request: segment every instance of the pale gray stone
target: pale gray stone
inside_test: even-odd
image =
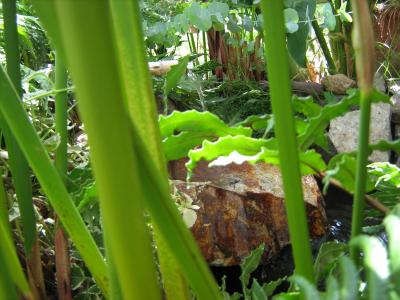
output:
[[[398,124],[400,124],[400,81],[398,80],[392,80],[388,82],[388,86],[389,92],[393,95],[391,98],[392,106],[393,104],[392,111],[392,122]]]
[[[329,136],[338,152],[351,152],[357,150],[358,142],[359,118],[359,110],[349,112],[343,116],[333,119],[330,124]],[[391,140],[391,105],[384,103],[376,103],[372,105],[370,133],[370,143],[376,143],[382,140]],[[374,151],[369,159],[375,162],[382,161],[389,161],[390,156],[389,152],[384,152]]]

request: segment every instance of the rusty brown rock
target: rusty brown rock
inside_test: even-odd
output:
[[[279,168],[270,164],[260,163],[254,165],[248,164],[237,165],[233,164],[227,166],[207,168],[207,162],[201,162],[195,170],[191,184],[183,181],[186,177],[185,160],[181,160],[170,163],[170,174],[177,189],[182,193],[187,194],[200,209],[196,211],[197,217],[195,224],[191,229],[204,256],[211,266],[226,266],[239,265],[250,252],[264,242],[266,246],[266,250],[262,262],[266,263],[277,254],[282,248],[290,243],[289,235]],[[324,209],[324,204],[315,179],[311,176],[306,176],[302,179],[311,238],[320,238],[326,233],[327,221]]]

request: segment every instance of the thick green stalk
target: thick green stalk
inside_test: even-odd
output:
[[[283,11],[283,0],[262,0],[261,4],[264,20],[264,26],[266,41],[266,48],[265,52],[268,69],[268,79],[270,83],[270,91],[273,111],[275,119],[275,131],[278,141],[279,156],[285,196],[285,203],[292,246],[296,270],[296,273],[303,276],[313,283],[314,279],[312,268],[312,260],[304,201],[301,180],[299,164],[298,151],[292,105],[291,96],[291,90],[289,78],[289,66],[286,47],[285,33]]]
[[[56,33],[62,39],[69,69],[76,85],[78,104],[89,140],[94,174],[96,180],[104,226],[107,233],[105,242],[111,253],[123,296],[127,299],[160,299],[161,295],[157,281],[148,232],[144,220],[144,213],[142,199],[143,194],[136,159],[132,148],[133,142],[131,134],[129,117],[125,109],[124,94],[121,90],[121,83],[117,67],[116,54],[113,47],[113,39],[108,1],[103,0],[73,1],[56,0],[54,15],[59,22],[61,32]]]
[[[32,200],[32,195],[30,175],[28,165],[6,124],[3,124],[7,147],[9,151],[9,158],[12,175],[21,214],[23,228],[24,246],[26,254],[29,257],[36,238],[36,228],[34,210]],[[20,96],[22,95],[20,65],[19,56],[18,35],[16,19],[16,4],[15,0],[3,0],[4,28],[5,48],[7,67],[7,72]]]
[[[127,102],[127,106],[132,122],[145,146],[147,152],[153,159],[159,174],[154,177],[168,187],[166,164],[161,144],[161,138],[159,132],[155,102],[150,75],[148,70],[146,53],[141,25],[141,18],[138,3],[133,1],[110,1],[112,11],[114,30],[116,34],[116,43],[119,54],[119,65]],[[178,269],[180,268],[194,289],[195,293],[205,298],[216,298],[216,286],[205,264],[195,251],[195,246],[191,238],[189,251],[196,253],[194,258],[183,260],[181,256],[171,251],[171,244],[170,237],[173,233],[169,230],[168,235],[160,236],[164,233],[165,221],[154,216],[160,215],[157,211],[166,209],[160,208],[155,211],[149,208],[155,224],[155,236],[165,291],[168,299],[188,299],[188,290]],[[172,209],[173,216],[180,221],[179,231],[188,231],[183,224],[180,217],[176,215],[176,209],[167,189],[164,199],[169,203],[168,209]],[[204,272],[204,278],[192,276],[196,272]],[[200,261],[200,268],[193,265],[195,259]],[[153,204],[158,197],[147,197]],[[180,244],[173,243],[175,247]]]
[[[360,105],[360,118],[359,141],[357,159],[357,165],[352,223],[352,231],[351,236],[354,237],[360,234],[361,230],[366,189],[367,172],[366,167],[368,156],[369,133],[371,104],[371,96],[373,88],[373,81],[375,70],[375,50],[374,33],[370,16],[368,3],[364,0],[353,0],[351,2],[353,9],[353,18],[354,22],[353,37],[353,46],[355,51],[357,76],[361,94]],[[358,253],[353,250],[351,254],[354,259],[357,259]]]
[[[28,161],[56,213],[58,214],[62,223],[100,287],[107,295],[108,282],[106,266],[104,261],[94,241],[66,189],[62,180],[49,157],[46,149],[42,143],[30,121],[29,118],[20,101],[17,101],[18,96],[3,68],[0,66],[0,110],[11,131]]]
[[[320,45],[328,66],[328,70],[330,74],[334,74],[337,72],[335,64],[330,51],[327,44],[323,33],[319,25],[318,24],[317,20],[314,20],[311,22],[315,33],[317,38]]]
[[[17,253],[12,241],[10,228],[8,220],[7,199],[2,179],[0,178],[0,245],[1,243],[0,252],[0,299],[11,299],[13,289],[12,287],[14,283],[22,293],[27,296],[30,296],[30,288],[16,254]],[[8,283],[5,286],[5,291],[3,288],[3,283]],[[1,297],[6,296],[8,297]]]

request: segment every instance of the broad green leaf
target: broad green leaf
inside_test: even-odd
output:
[[[389,263],[385,247],[378,238],[364,235],[361,235],[354,238],[350,241],[350,247],[354,247],[361,250],[364,254],[363,259],[363,264],[366,271],[367,293],[369,300],[383,300],[388,299],[389,270]]]
[[[323,244],[319,250],[319,252],[314,264],[314,271],[317,281],[326,278],[336,264],[338,260],[348,249],[347,245],[342,243],[336,242],[328,242]]]
[[[189,21],[186,15],[184,14],[179,14],[174,17],[174,22],[176,30],[182,33],[184,33],[188,32],[189,28]]]
[[[159,116],[159,123],[161,134],[164,138],[183,131],[198,132],[214,132],[217,136],[234,135],[241,135],[250,136],[253,131],[249,128],[244,128],[240,126],[234,127],[230,127],[215,115],[209,112],[200,112],[193,110],[183,112],[175,111],[171,114],[167,116]]]
[[[284,11],[285,22],[286,30],[288,33],[292,33],[296,32],[299,28],[298,21],[299,23],[299,16],[296,10],[292,8],[286,8]]]
[[[345,189],[351,193],[354,193],[355,182],[356,160],[355,156],[350,154],[342,153],[332,158],[328,164],[328,169],[327,169],[325,178],[323,179],[324,185],[324,193],[326,192],[329,185],[329,181],[332,179],[338,180]],[[374,189],[374,185],[370,178],[368,177],[366,192],[368,192]]]
[[[251,32],[253,29],[253,22],[250,17],[246,15],[243,19],[243,26],[246,31]]]
[[[193,170],[199,161],[204,160],[209,161],[213,161],[209,166],[218,166],[230,164],[232,163],[241,164],[246,161],[251,163],[264,162],[279,165],[279,157],[278,152],[276,149],[276,139],[262,140],[264,139],[256,139],[243,136],[225,136],[214,142],[204,141],[201,148],[189,151],[189,160],[186,164],[188,171],[188,177],[190,178]],[[299,154],[300,158],[300,164],[302,175],[312,174],[320,172],[326,169],[325,163],[319,154],[313,150],[310,150]]]
[[[297,285],[304,300],[319,300],[320,298],[319,293],[315,286],[311,283],[305,278],[300,276],[295,275],[288,279],[290,281],[296,285]]]
[[[314,18],[314,15],[316,7],[316,0],[297,0],[290,2],[288,8],[292,8],[296,10],[298,14],[299,18],[299,27],[297,31],[293,33],[289,33],[287,37],[288,49],[290,54],[296,62],[298,64],[302,67],[306,67],[306,62],[307,40],[309,32],[309,21]]]
[[[187,157],[189,151],[199,145],[201,145],[204,140],[211,140],[218,137],[214,132],[210,131],[201,131],[197,132],[182,132],[176,135],[172,135],[167,137],[163,140],[163,148],[165,156],[167,161],[175,160],[180,158]]]
[[[227,27],[229,31],[233,33],[237,33],[241,32],[242,29],[241,28],[238,24],[236,19],[233,15],[229,15],[229,20],[227,24]]]
[[[211,16],[215,16],[218,21],[218,22],[223,23],[225,22],[225,18],[227,18],[229,14],[229,8],[228,4],[221,2],[211,2],[208,6],[207,8],[209,13]]]
[[[176,87],[179,82],[179,81],[184,74],[185,74],[190,57],[188,55],[180,59],[178,64],[171,67],[171,69],[167,74],[165,78],[164,89],[164,96],[167,96],[170,92],[170,91]]]
[[[212,26],[212,22],[211,17],[206,7],[201,6],[200,3],[196,2],[192,2],[190,6],[185,9],[184,13],[188,18],[191,24],[193,25],[200,30],[205,32],[209,30]]]
[[[317,104],[311,96],[307,97],[303,97],[293,96],[293,107],[295,111],[304,115],[305,117],[310,118],[318,116],[321,112],[322,108],[321,106]]]
[[[265,249],[265,245],[263,244],[257,248],[252,251],[250,255],[245,258],[241,265],[241,273],[240,278],[242,285],[242,287],[245,297],[249,295],[249,291],[247,287],[249,283],[251,273],[255,271],[259,265],[261,261],[262,256],[264,253]]]
[[[332,10],[332,7],[330,3],[325,3],[323,7],[324,24],[329,30],[330,31],[334,31],[336,27],[336,18]]]
[[[358,299],[358,272],[353,261],[347,256],[342,256],[339,260],[339,270],[340,274],[339,283],[339,292],[340,296],[339,299],[344,300],[354,300]]]

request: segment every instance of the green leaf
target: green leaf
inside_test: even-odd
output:
[[[363,260],[363,264],[366,271],[367,291],[368,299],[373,300],[383,300],[388,299],[389,267],[388,259],[386,249],[380,240],[375,237],[361,235],[354,238],[350,241],[350,247],[354,247],[363,251],[364,255]]]
[[[263,288],[261,287],[256,279],[253,279],[252,285],[251,288],[251,299],[254,300],[263,300],[267,299],[267,295],[265,293]]]
[[[298,14],[299,18],[299,27],[297,31],[293,33],[289,33],[287,39],[289,52],[290,54],[296,62],[298,64],[302,67],[306,67],[306,62],[307,40],[309,32],[309,20],[313,19],[316,7],[316,0],[297,0],[290,3],[290,7],[296,10]]]
[[[225,3],[219,2],[212,2],[208,5],[207,9],[209,13],[217,22],[221,23],[225,23],[225,18],[227,18],[229,14],[229,5]]]
[[[188,32],[189,28],[189,21],[186,15],[184,14],[179,14],[174,17],[174,23],[176,30],[182,33],[184,33]]]
[[[339,289],[339,285],[337,280],[331,274],[328,278],[326,283],[326,287],[325,300],[340,300]]]
[[[310,97],[299,97],[294,95],[293,98],[293,107],[295,111],[302,114],[306,117],[309,118],[316,117],[321,113],[322,107],[314,101],[313,97],[309,96]]]
[[[264,283],[262,287],[264,291],[264,292],[267,297],[272,296],[272,295],[275,291],[277,287],[281,285],[287,278],[285,277],[281,278],[280,278],[274,281],[268,282],[269,283]]]
[[[330,120],[340,116],[348,112],[351,107],[359,104],[360,95],[358,90],[353,89],[348,91],[349,94],[343,98],[340,102],[332,104],[327,105],[323,107],[318,115],[314,117],[310,118],[309,123],[305,132],[298,137],[298,142],[300,149],[304,150],[309,148],[315,141],[320,136],[324,135],[326,129],[329,124]],[[375,90],[373,91],[372,100],[374,102],[379,102],[390,103],[390,98],[386,95],[385,95]]]
[[[351,193],[354,193],[355,181],[356,159],[354,155],[351,154],[341,153],[332,158],[328,164],[328,170],[326,171],[326,175],[323,180],[324,184],[324,193],[326,192],[330,181],[332,179],[338,180],[345,189]],[[370,178],[368,177],[366,192],[368,192],[374,189],[374,185]]]
[[[315,286],[311,283],[305,278],[301,276],[300,276],[295,275],[288,279],[290,281],[298,286],[301,296],[302,294],[303,299],[310,300],[319,300],[320,298],[319,293]]]
[[[285,22],[286,30],[288,33],[292,33],[296,32],[299,28],[298,21],[299,23],[299,16],[296,10],[291,8],[286,8],[284,11]]]
[[[159,123],[161,135],[164,138],[183,131],[198,132],[214,132],[216,136],[235,135],[251,136],[252,132],[251,128],[245,128],[241,126],[231,127],[227,125],[219,118],[215,115],[209,112],[200,112],[193,110],[183,112],[175,111],[171,114],[167,116],[159,115]]]
[[[323,244],[319,250],[319,252],[314,264],[314,271],[317,282],[327,277],[327,276],[335,266],[338,260],[348,249],[347,245],[343,243],[335,242],[328,242]]]
[[[250,17],[246,15],[243,20],[243,26],[246,31],[251,32],[253,29],[253,22]]]
[[[192,24],[197,28],[202,31],[208,31],[212,26],[212,22],[211,17],[207,9],[199,4],[198,2],[193,2],[190,6],[185,9],[184,13],[188,18],[191,24]]]
[[[352,16],[348,13],[346,9],[347,7],[347,1],[343,1],[341,5],[337,12],[339,13],[341,21],[344,22],[352,23]]]
[[[245,296],[249,295],[249,291],[247,287],[249,283],[251,273],[255,271],[260,263],[262,256],[264,253],[265,249],[265,245],[263,244],[257,248],[252,251],[250,255],[245,258],[241,265],[241,272],[240,279],[242,284],[242,288]]]
[[[179,82],[182,76],[185,74],[190,57],[189,55],[186,56],[180,59],[178,64],[171,67],[170,71],[167,74],[165,78],[164,89],[164,95],[165,97],[169,94],[171,90],[175,88]]]
[[[201,148],[189,151],[189,160],[186,164],[188,171],[188,177],[190,178],[193,170],[199,161],[204,160],[209,161],[213,161],[209,166],[224,165],[232,163],[241,164],[246,161],[251,163],[264,162],[279,165],[279,157],[278,152],[276,149],[276,139],[271,139],[267,140],[250,138],[238,135],[240,136],[227,136],[220,138],[214,142],[204,141]],[[314,150],[310,150],[299,154],[302,175],[312,174],[320,172],[326,169],[325,163],[319,154]]]
[[[330,31],[334,31],[336,27],[336,19],[332,9],[332,7],[330,3],[325,3],[323,7],[323,10],[324,24],[329,30]]]
[[[399,295],[400,293],[400,254],[399,256],[400,250],[400,235],[398,234],[400,229],[400,216],[393,214],[391,214],[385,218],[383,222],[385,226],[389,241],[388,245],[389,253],[389,262],[391,273],[392,280],[394,283],[394,287]]]
[[[358,284],[359,286],[358,277],[358,273],[354,263],[350,258],[346,256],[342,256],[339,260],[339,268],[340,272],[339,285],[339,292],[340,296],[339,299],[344,300],[354,300],[358,299]]]
[[[390,141],[382,140],[375,144],[370,145],[370,150],[371,152],[376,150],[379,151],[385,152],[390,151],[394,151],[398,154],[400,154],[400,139],[392,141]]]
[[[273,116],[269,114],[265,114],[267,115],[258,116],[256,115],[252,115],[248,117],[243,121],[240,122],[234,125],[237,126],[249,127],[251,128],[255,131],[263,128],[267,128],[273,119]]]

